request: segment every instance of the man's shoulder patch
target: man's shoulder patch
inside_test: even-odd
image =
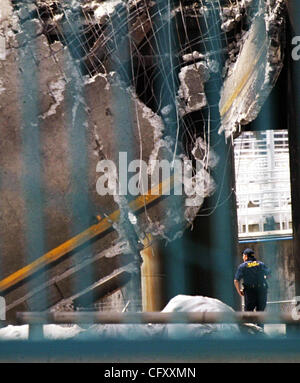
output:
[[[248,262],[247,265],[248,268],[255,267],[260,265],[260,263],[256,261],[252,261],[254,262]]]

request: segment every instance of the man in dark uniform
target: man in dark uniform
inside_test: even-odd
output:
[[[266,306],[267,300],[267,296],[268,286],[266,280],[267,277],[271,274],[269,269],[263,262],[257,261],[254,255],[254,251],[251,249],[245,249],[243,253],[243,259],[244,263],[239,266],[236,272],[234,282],[236,289],[240,296],[244,296],[245,311],[264,311]],[[240,289],[240,281],[243,280],[243,290]]]

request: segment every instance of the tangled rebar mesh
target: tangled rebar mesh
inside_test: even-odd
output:
[[[164,125],[163,138],[171,137],[169,148],[175,155],[184,156],[195,161],[194,154],[202,138],[203,143],[198,154],[209,173],[210,152],[210,136],[212,132],[221,131],[221,122],[219,116],[220,91],[224,82],[234,69],[234,65],[244,44],[244,37],[250,29],[259,9],[263,7],[270,9],[276,9],[275,0],[163,0],[103,0],[99,1],[77,0],[32,0],[25,13],[19,2],[15,0],[13,5],[19,14],[20,21],[25,22],[30,18],[37,18],[50,45],[58,41],[67,48],[80,67],[81,74],[92,78],[99,73],[107,75],[116,71],[119,83],[125,89],[130,88],[133,94],[149,108],[160,116]]]
[[[218,108],[219,83],[226,75],[231,63],[235,62],[241,45],[241,36],[249,29],[259,1],[247,0],[218,0],[210,1],[200,0],[196,1],[186,0],[177,1],[127,0],[78,1],[50,0],[36,0],[27,8],[29,13],[25,15],[18,1],[13,1],[15,9],[19,9],[21,21],[36,17],[40,20],[44,34],[50,44],[58,41],[68,47],[73,57],[78,61],[83,75],[93,76],[98,73],[106,73],[115,69],[124,83],[134,89],[139,99],[168,122],[169,112],[176,120],[177,138],[186,148],[186,155],[190,153],[200,135],[206,140],[210,123],[211,108]],[[183,74],[180,78],[180,73],[184,67],[189,69],[192,79],[198,87],[205,83],[200,91],[196,89],[185,93],[182,89],[185,79]],[[193,102],[193,97],[199,93],[203,94],[202,104],[198,98]]]

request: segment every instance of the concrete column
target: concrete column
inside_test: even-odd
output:
[[[145,238],[144,243],[145,249],[141,251],[141,255],[143,259],[143,262],[141,267],[141,271],[142,297],[142,305],[143,311],[153,312],[154,311],[161,311],[164,305],[162,297],[163,293],[163,277],[162,270],[161,257],[156,243],[152,242],[152,238],[150,234]]]

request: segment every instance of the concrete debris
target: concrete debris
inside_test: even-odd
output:
[[[137,223],[137,219],[135,215],[131,212],[128,213],[128,218],[130,222],[132,225],[136,225]]]
[[[5,61],[10,52],[10,49],[13,44],[14,36],[13,29],[17,29],[17,24],[16,20],[18,19],[14,16],[12,12],[12,8],[9,0],[4,0],[1,4],[0,15],[0,61]]]
[[[236,2],[236,4],[232,4],[229,6],[221,8],[220,15],[222,21],[221,28],[224,32],[229,32],[233,30],[237,25],[237,24],[243,20],[251,8],[254,2],[253,0],[241,0]]]
[[[95,22],[102,24],[104,24],[111,15],[115,12],[118,5],[121,5],[126,3],[122,0],[106,0],[101,2],[92,0],[94,1],[89,1],[82,4],[81,5],[82,9],[86,12],[90,12],[92,11],[95,18]]]
[[[180,71],[179,75],[180,82],[180,86],[178,91],[179,107],[179,112],[181,116],[191,112],[199,110],[203,108],[207,105],[207,101],[204,88],[204,83],[209,80],[209,70],[206,63],[201,61],[194,64],[188,65],[183,67]]]
[[[136,96],[136,101],[142,108],[142,117],[148,121],[153,129],[153,137],[154,145],[148,160],[148,165],[147,174],[152,175],[154,171],[156,161],[158,158],[159,150],[163,147],[167,147],[167,143],[166,139],[163,139],[164,125],[162,118],[156,113],[155,113],[148,107],[144,104],[140,102]]]
[[[215,153],[213,149],[209,147],[209,145],[201,138],[203,137],[198,137],[195,142],[195,144],[191,152],[195,159],[203,164],[203,169],[213,168],[216,166],[219,160],[218,156]]]
[[[66,83],[65,79],[62,77],[55,81],[50,82],[49,87],[49,94],[53,97],[54,101],[54,102],[50,107],[48,111],[41,116],[43,120],[44,119],[56,113],[57,108],[64,99],[64,94]]]
[[[6,40],[4,36],[0,36],[0,60],[5,60],[6,58]]]
[[[165,106],[161,109],[161,113],[164,117],[169,115],[172,111],[173,109],[172,105],[167,105]]]
[[[234,37],[234,41],[233,39],[228,45],[228,58],[225,63],[223,68],[222,75],[223,78],[229,77],[232,73],[234,69],[234,65],[233,65],[236,61],[238,57],[242,47],[245,40],[246,31],[241,30],[241,33],[237,33]]]
[[[215,60],[214,60],[209,57],[206,59],[206,63],[208,68],[211,73],[219,73],[220,71],[220,67],[219,63]]]
[[[120,211],[120,218],[118,223],[113,223],[113,227],[116,231],[118,233],[118,237],[116,241],[126,242],[126,246],[122,246],[123,254],[133,254],[134,257],[140,259],[139,251],[139,247],[141,234],[137,224],[137,218],[130,210],[127,199],[125,196],[116,195],[114,195],[114,201],[118,204]]]
[[[189,62],[197,60],[203,60],[205,59],[205,55],[197,51],[194,51],[194,52],[187,54],[183,55],[182,58],[184,62]]]
[[[210,172],[217,164],[219,160],[213,149],[208,146],[201,137],[198,137],[191,152],[196,162],[196,169],[190,169],[190,172],[194,173],[192,177],[185,177],[184,182],[185,192],[188,197],[186,198],[185,203],[186,208],[184,214],[186,221],[192,224],[199,210],[197,207],[202,206],[205,198],[211,195],[216,190],[216,185],[210,173]],[[182,160],[187,162],[187,159],[184,155]]]
[[[267,0],[258,11],[254,18],[250,29],[241,36],[237,43],[232,45],[229,54],[229,63],[227,62],[224,75],[228,71],[221,93],[221,98],[219,106],[220,112],[222,119],[222,123],[219,133],[224,131],[227,138],[239,130],[240,126],[248,124],[256,118],[261,108],[276,82],[283,66],[284,48],[284,40],[283,36],[285,25],[284,13],[285,11],[285,2],[280,0],[275,3],[269,0]]]
[[[102,18],[111,15],[115,10],[117,5],[123,2],[121,1],[123,0],[107,0],[109,1],[105,1],[102,3],[98,4],[97,8],[94,11],[94,15],[96,19],[97,20],[101,21]]]
[[[0,17],[1,27],[3,27],[3,23],[5,23],[9,22],[9,18],[11,18],[12,14],[12,9],[11,2],[8,0],[3,0],[1,6],[0,13]]]
[[[3,80],[1,78],[0,80],[0,94],[4,92],[6,89],[7,88],[4,88]]]

